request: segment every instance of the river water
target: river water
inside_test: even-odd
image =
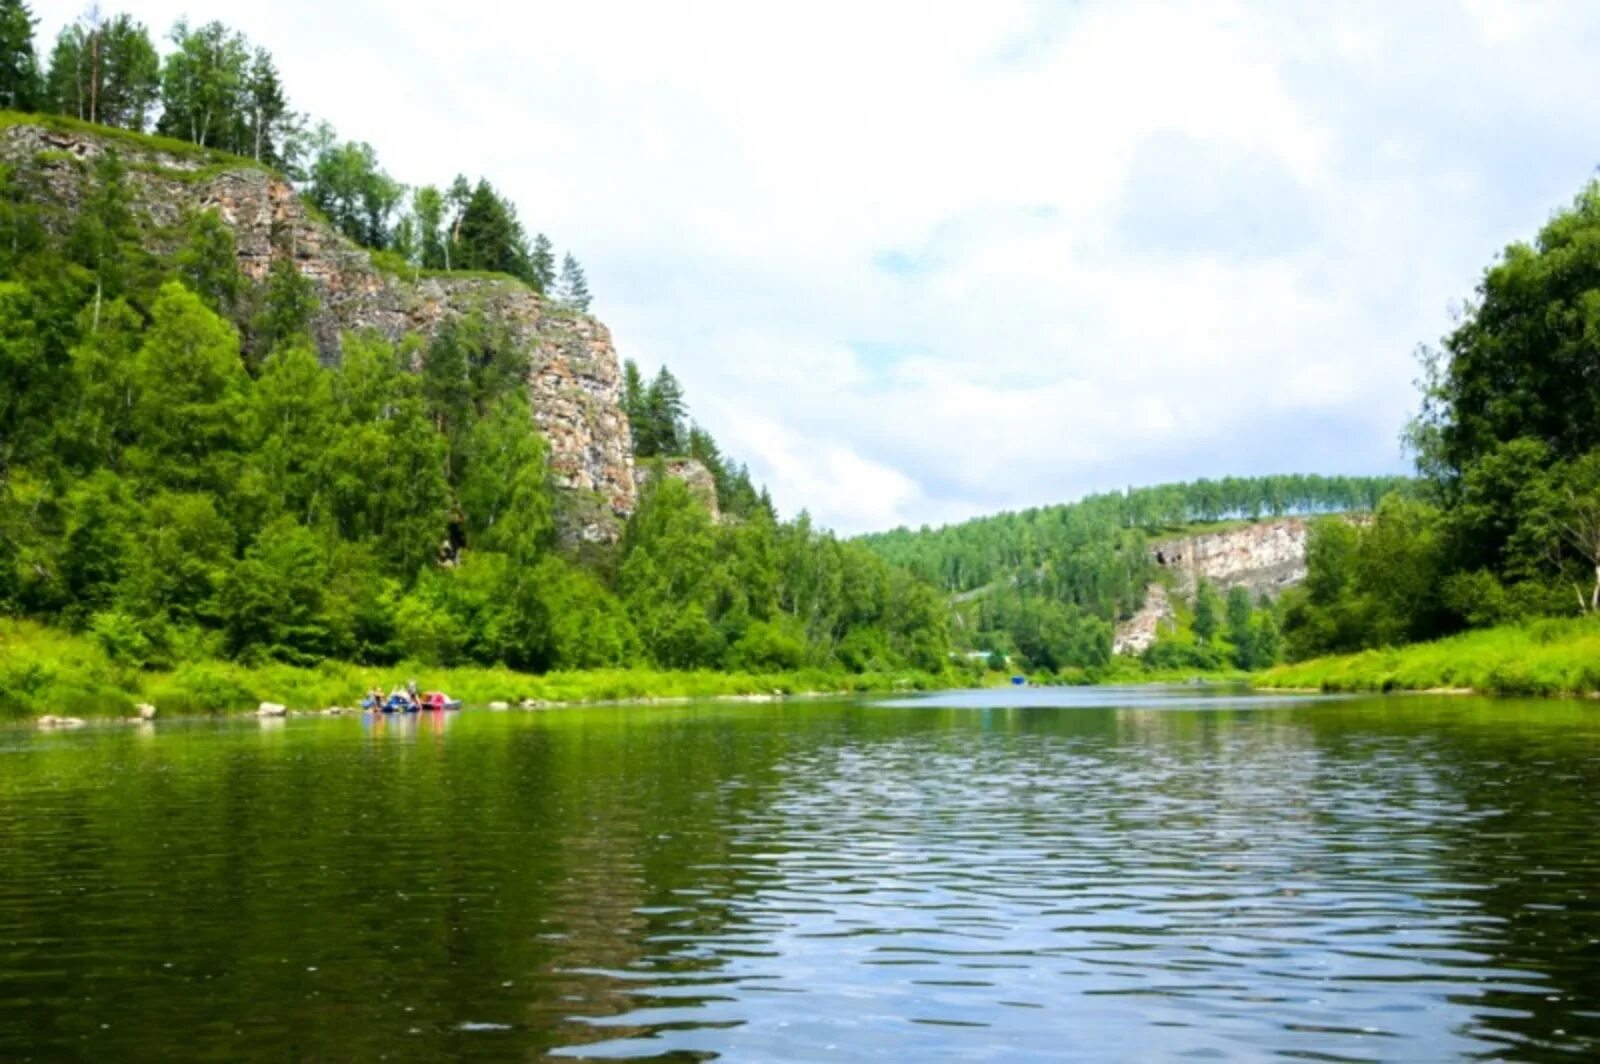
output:
[[[894,700],[460,714],[376,723],[354,719],[174,723],[51,734],[0,730],[0,1060],[410,1060],[465,1059],[996,1060],[1593,1058],[1600,1053],[1600,705],[1440,697],[1288,698],[1167,688],[972,693]]]

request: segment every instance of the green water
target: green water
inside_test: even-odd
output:
[[[0,730],[0,1060],[389,1060],[586,1058],[785,1060],[1143,1060],[1181,1056],[1324,1059],[1593,1058],[1600,1050],[1600,704],[1415,697],[1345,700],[1205,696],[1183,690],[957,694],[925,700],[464,714],[381,724],[352,719],[166,724],[54,734]]]

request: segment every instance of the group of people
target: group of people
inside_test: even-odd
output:
[[[416,679],[412,679],[404,686],[396,686],[386,698],[381,687],[375,686],[368,692],[364,703],[371,708],[380,708],[388,704],[401,704],[413,709],[421,709],[422,704]]]

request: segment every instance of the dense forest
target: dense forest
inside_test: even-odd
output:
[[[1089,496],[1078,502],[985,517],[937,529],[899,530],[863,537],[861,541],[889,561],[951,594],[957,606],[957,639],[978,650],[1018,656],[1034,669],[1093,668],[1110,663],[1115,622],[1136,610],[1158,572],[1147,551],[1150,540],[1225,519],[1372,510],[1386,494],[1406,485],[1405,478],[1288,475],[1199,481]],[[1199,637],[1153,647],[1148,663],[1161,667],[1209,669],[1231,664],[1247,669],[1272,662],[1277,652],[1276,622],[1254,617],[1255,602],[1230,600],[1228,632],[1239,636],[1224,647],[1207,625],[1206,610],[1220,618],[1224,606],[1208,599],[1206,588],[1197,606]]]
[[[160,234],[132,201],[128,171],[113,150],[88,167],[85,202],[71,211],[41,192],[28,168],[0,171],[0,612],[87,634],[118,662],[154,669],[196,660],[507,665],[524,671],[636,664],[667,668],[943,670],[948,640],[941,596],[870,551],[797,521],[781,523],[746,471],[688,419],[682,389],[665,369],[646,385],[631,368],[627,412],[644,445],[640,458],[694,454],[712,471],[725,520],[719,521],[674,477],[651,478],[616,547],[577,555],[556,537],[561,498],[547,479],[546,447],[527,411],[528,354],[482,313],[449,320],[430,338],[348,334],[338,365],[322,365],[307,334],[316,292],[287,259],[260,285],[240,276],[232,232],[214,212],[194,213]],[[26,49],[26,8],[0,2],[2,102],[44,106],[180,136],[293,169],[294,127],[253,97],[271,72],[270,59],[219,27],[174,30],[175,51],[156,60],[143,29],[124,17],[68,27],[42,75]],[[482,184],[447,214],[418,221],[411,251],[390,216],[393,196],[330,198],[349,153],[330,142],[311,153],[304,194],[355,239],[426,265],[506,270],[538,288],[550,278],[480,256],[474,210]],[[189,103],[221,55],[234,65],[205,106]],[[559,299],[583,287],[575,263],[567,284],[555,279]],[[487,214],[516,221],[502,203]]]
[[[62,30],[47,54],[34,43],[35,20],[23,0],[0,0],[0,109],[53,114],[138,133],[151,132],[253,160],[291,178],[336,228],[396,269],[508,273],[578,311],[588,311],[592,298],[582,266],[570,252],[560,258],[545,233],[528,234],[515,205],[487,180],[458,175],[447,186],[427,185],[409,188],[387,174],[369,143],[341,139],[331,126],[292,109],[272,55],[218,21],[194,27],[180,19],[168,33],[169,51],[161,56],[147,27],[127,14],[104,15],[97,6]]]
[[[1600,184],[1592,184],[1543,227],[1532,244],[1515,243],[1487,270],[1458,324],[1439,346],[1421,349],[1423,403],[1407,434],[1422,478],[1415,491],[1387,497],[1368,526],[1323,523],[1311,536],[1308,581],[1285,605],[1285,630],[1292,658],[1427,640],[1467,628],[1522,622],[1534,617],[1600,613],[1600,365]]]

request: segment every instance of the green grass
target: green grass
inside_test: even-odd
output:
[[[0,130],[17,126],[35,126],[63,133],[84,134],[134,150],[159,153],[217,167],[233,168],[246,167],[271,171],[268,167],[250,158],[235,155],[170,137],[136,132],[115,127],[101,125],[61,115],[27,113],[0,109]]]
[[[1600,693],[1600,620],[1581,618],[1561,620],[1551,619],[1470,632],[1435,642],[1310,660],[1269,670],[1255,678],[1256,686],[1348,692],[1464,689],[1493,694],[1550,696]]]
[[[302,710],[355,704],[364,690],[416,679],[422,688],[444,690],[470,704],[504,701],[591,702],[729,697],[733,696],[933,689],[952,685],[953,677],[913,672],[850,674],[818,669],[769,674],[711,671],[672,671],[638,668],[528,674],[502,668],[444,668],[408,663],[379,667],[329,661],[309,669],[277,664],[250,666],[221,661],[187,663],[170,671],[148,672],[116,664],[92,640],[23,621],[0,619],[0,719],[25,719],[45,714],[85,717],[128,716],[137,702],[151,701],[165,717],[249,711],[265,700]]]

